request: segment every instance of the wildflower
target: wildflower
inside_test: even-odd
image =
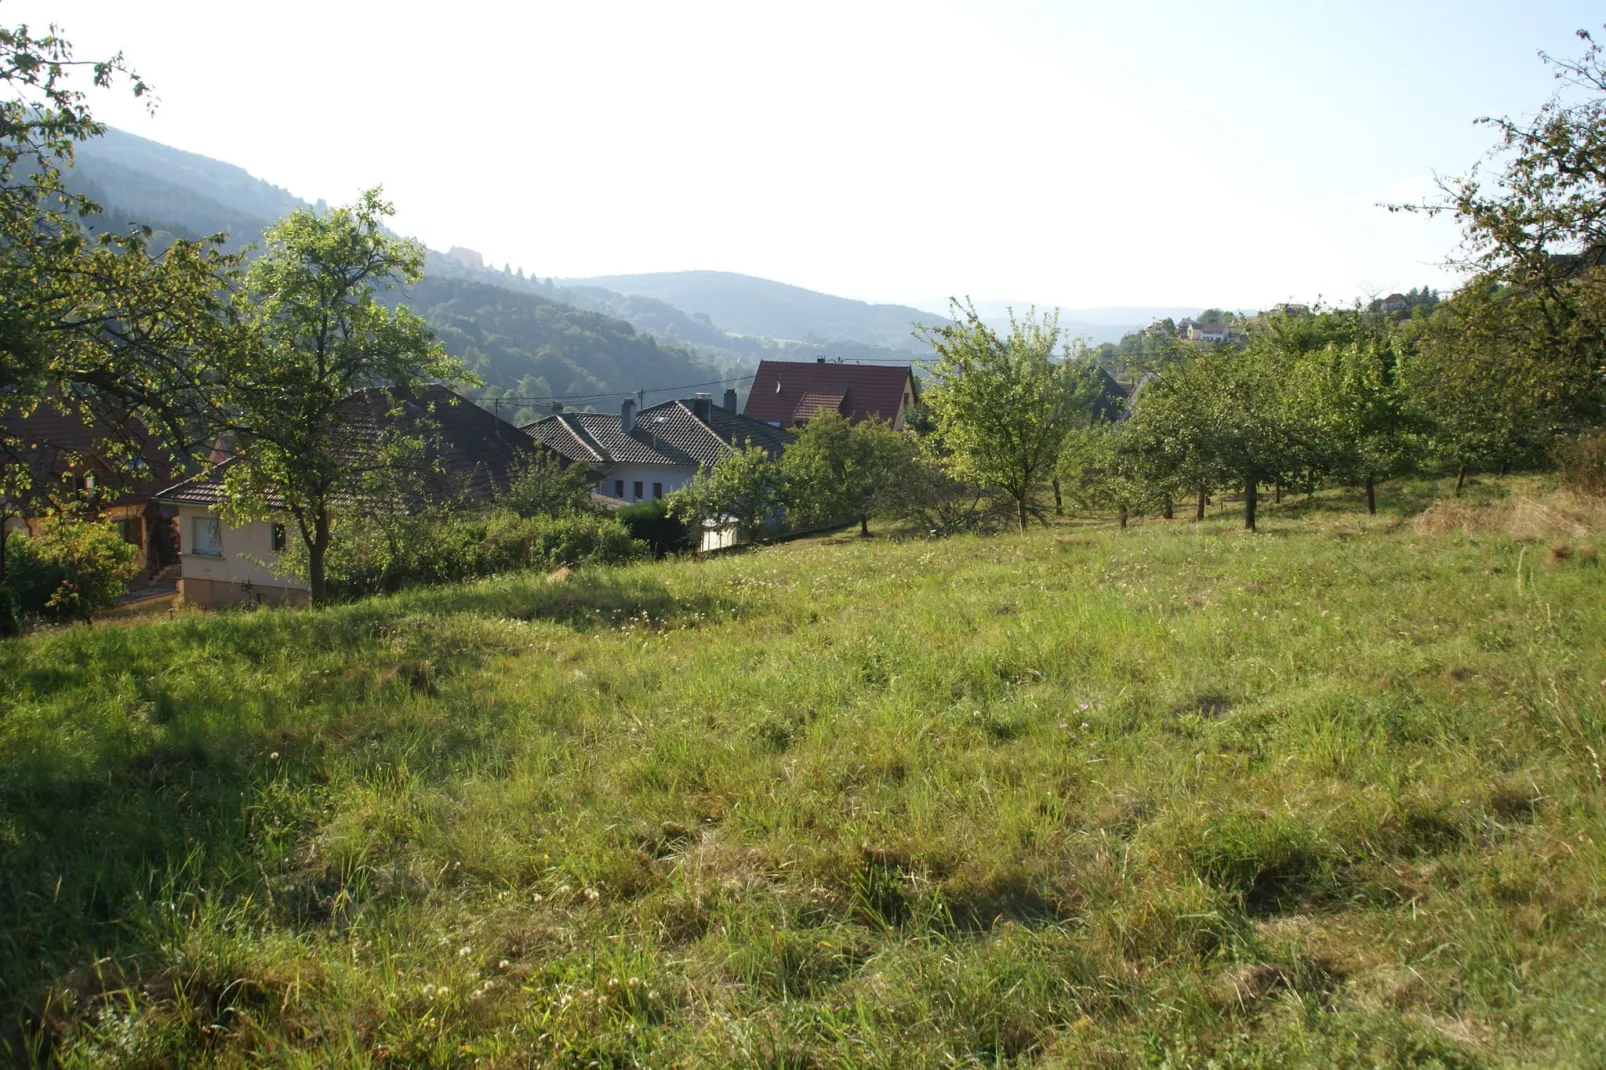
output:
[[[600,898],[600,894],[595,888],[586,888],[584,894],[587,900],[594,902]]]
[[[1090,709],[1090,704],[1086,703],[1080,703],[1078,706],[1078,710],[1084,712]]]
[[[544,897],[538,892],[532,894],[532,901],[536,903],[542,902]]]
[[[510,962],[506,959],[501,959],[498,964],[498,968],[502,970],[506,970],[510,968]]]
[[[1086,730],[1090,729],[1090,723],[1083,721],[1080,726],[1081,730]]]
[[[467,958],[472,952],[472,948],[468,944],[459,949],[458,953],[460,957]]]
[[[277,762],[279,760],[280,756],[279,752],[275,751],[270,753],[269,757],[271,761]]]

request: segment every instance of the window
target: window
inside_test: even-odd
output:
[[[195,555],[222,557],[221,527],[219,519],[212,517],[195,517],[193,520],[191,553]]]
[[[625,496],[624,481],[620,480],[616,480],[614,484],[614,496],[620,499],[624,499]]]
[[[644,496],[643,483],[640,481],[634,481],[633,486],[633,500],[638,501],[642,500]]]
[[[662,482],[653,482],[653,497],[655,500],[662,499],[664,495],[663,486]]]
[[[285,551],[287,544],[287,530],[283,523],[273,522],[271,526],[271,541],[272,551],[277,554]]]

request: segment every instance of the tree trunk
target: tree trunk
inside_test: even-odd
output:
[[[1274,504],[1281,504],[1281,481],[1280,477],[1274,480]]]
[[[1365,482],[1365,493],[1368,515],[1376,515],[1375,479],[1373,474],[1369,472],[1366,477]]]
[[[861,527],[860,536],[866,538],[870,536],[867,520],[867,514],[860,514]]]
[[[323,605],[327,598],[325,567],[325,558],[330,539],[330,521],[327,509],[320,506],[316,512],[314,520],[314,537],[308,548],[308,576],[311,602],[315,605]]]
[[[1257,491],[1257,482],[1252,478],[1247,478],[1245,485],[1244,514],[1244,526],[1246,530],[1256,531]]]
[[[1123,503],[1120,507],[1119,518],[1120,527],[1124,530],[1128,527],[1129,514],[1127,505]]]
[[[1163,500],[1163,519],[1170,520],[1174,519],[1174,504],[1172,498],[1168,495]]]
[[[0,510],[0,587],[6,583],[6,550],[7,534],[6,525],[8,521],[8,514]]]
[[[1466,475],[1466,466],[1463,464],[1458,467],[1458,474],[1454,493],[1454,497],[1458,498],[1461,497]]]
[[[1052,481],[1052,486],[1055,504],[1055,516],[1063,516],[1063,510],[1061,484],[1059,479],[1056,476]]]
[[[1019,529],[1021,533],[1025,533],[1027,526],[1027,509],[1025,496],[1017,497],[1017,509]]]
[[[1201,522],[1206,518],[1207,495],[1205,491],[1201,490],[1198,496],[1196,515],[1195,520]]]

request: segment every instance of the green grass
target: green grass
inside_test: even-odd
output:
[[[44,633],[0,645],[0,1033],[19,1064],[138,1065],[1376,1066],[1596,1065],[1606,1049],[1606,573],[1581,555],[1548,565],[1545,545],[1420,533],[1399,514],[1366,518],[1351,495],[1267,509],[1259,535],[1242,534],[1234,516],[1133,526],[1075,525],[988,540],[820,539],[710,560],[420,591],[314,612],[197,615]],[[1417,509],[1432,497],[1419,485],[1384,498]]]

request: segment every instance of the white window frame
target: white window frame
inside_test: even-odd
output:
[[[219,558],[223,556],[222,526],[219,518],[211,516],[194,516],[192,520],[190,553],[194,556]],[[203,548],[203,540],[201,534],[203,527],[209,525],[211,538],[206,541],[211,548]]]

